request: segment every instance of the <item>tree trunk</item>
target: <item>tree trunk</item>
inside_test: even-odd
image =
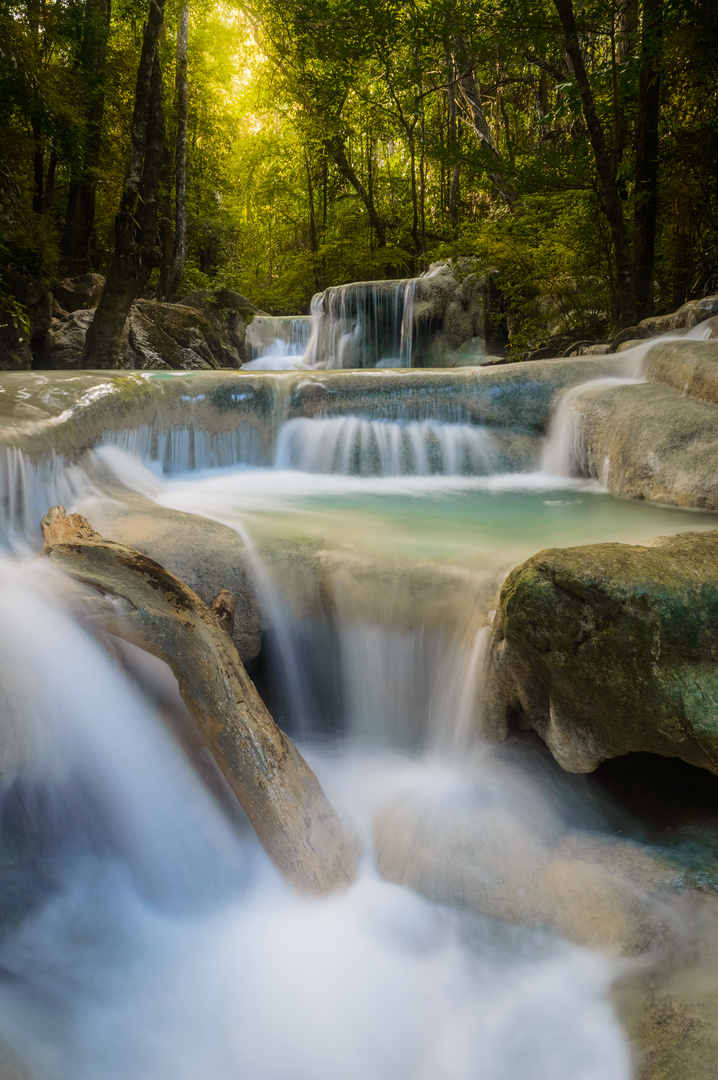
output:
[[[319,250],[319,244],[316,220],[314,197],[314,189],[311,172],[311,166],[309,156],[305,146],[304,151],[304,156],[307,179],[309,218],[310,242],[312,252],[316,254]]]
[[[518,208],[516,192],[509,176],[509,170],[494,143],[481,103],[481,97],[465,44],[461,39],[455,43],[456,53],[456,66],[462,73],[457,81],[470,116],[473,128],[480,144],[487,153],[491,162],[488,174],[497,191],[506,204],[515,212]]]
[[[158,38],[164,15],[164,0],[151,0],[148,21],[145,25],[137,79],[129,169],[125,181],[121,206],[114,225],[115,243],[113,257],[100,303],[87,334],[83,359],[83,368],[117,368],[121,360],[121,343],[124,326],[132,304],[145,287],[151,270],[158,263],[160,255],[157,239],[157,217],[162,156],[164,144],[164,120]]]
[[[33,212],[39,216],[43,214],[44,202],[44,153],[41,121],[40,114],[34,113],[31,119],[31,123],[33,146],[33,187],[32,204]]]
[[[614,320],[614,329],[618,330],[635,324],[637,316],[636,299],[631,249],[611,158],[597,113],[594,99],[579,43],[572,0],[553,0],[564,30],[566,49],[577,83],[581,99],[583,112],[598,174],[603,207],[610,227],[616,267],[617,308]]]
[[[188,252],[188,230],[186,196],[187,164],[188,75],[189,0],[183,0],[177,34],[175,95],[176,99],[177,134],[175,176],[175,235],[174,250],[167,294],[169,300],[175,300],[180,290]]]
[[[658,200],[658,155],[659,145],[658,134],[660,103],[660,71],[662,47],[663,0],[644,0],[642,18],[641,59],[636,126],[636,166],[635,181],[634,246],[638,318],[644,318],[651,314],[653,303],[653,278]]]
[[[165,143],[161,175],[158,230],[161,254],[158,283],[156,293],[157,300],[166,300],[168,296],[170,276],[172,266],[175,241],[173,225],[173,216],[172,193],[174,173],[174,155],[167,139]]]
[[[109,631],[135,643],[167,663],[177,678],[180,692],[201,733],[266,850],[288,881],[301,892],[322,895],[352,883],[356,874],[357,843],[327,799],[317,779],[291,741],[276,726],[246,672],[227,629],[233,615],[232,598],[223,591],[214,602],[214,614],[192,590],[163,567],[131,547],[101,538],[79,514],[66,515],[63,506],[52,507],[42,522],[46,556],[74,578],[89,584],[113,601],[99,617]]]
[[[385,224],[377,212],[372,199],[354,170],[348,159],[343,141],[339,135],[326,138],[324,143],[327,154],[332,157],[339,172],[352,186],[367,209],[371,224],[376,233],[378,246],[383,247],[386,241],[386,229]]]
[[[102,129],[104,113],[106,64],[111,15],[111,0],[87,0],[83,38],[80,53],[80,69],[84,86],[86,120],[84,145],[80,149],[78,161],[72,167],[63,240],[63,261],[70,275],[85,273],[89,268],[90,242],[94,223],[97,177],[101,154]]]

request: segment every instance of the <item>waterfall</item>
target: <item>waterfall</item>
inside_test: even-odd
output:
[[[484,475],[496,470],[496,455],[489,430],[465,424],[446,424],[431,420],[405,422],[363,419],[354,416],[317,419],[299,418],[285,422],[279,432],[274,466],[279,469],[297,469],[304,472],[367,476],[430,475]]]
[[[634,378],[604,378],[587,381],[562,392],[555,406],[543,452],[540,471],[547,475],[559,477],[578,477],[584,475],[584,448],[581,418],[576,406],[583,394],[592,390],[617,386],[638,384],[643,380]]]
[[[306,351],[312,323],[311,316],[255,316],[247,329],[246,343],[251,347],[252,361],[268,358],[289,357],[302,357]]]
[[[306,366],[333,368],[411,367],[413,351],[414,297],[416,278],[397,282],[387,281],[356,283],[330,288],[313,298],[311,310],[313,322],[305,356]]]
[[[40,542],[40,521],[50,506],[60,503],[70,505],[92,485],[90,475],[83,466],[72,463],[62,456],[54,453],[38,462],[33,461],[27,454],[16,448],[0,449],[0,547],[22,548],[28,545],[37,547]]]
[[[249,465],[256,466],[263,464],[266,456],[263,446],[261,434],[256,425],[247,421],[240,421],[233,430],[212,433],[192,423],[164,428],[158,425],[142,425],[135,428],[121,429],[107,434],[101,445],[116,446],[140,458],[144,463],[170,475],[189,471]]]

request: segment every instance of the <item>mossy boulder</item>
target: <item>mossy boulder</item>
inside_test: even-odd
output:
[[[591,772],[603,760],[641,750],[679,759],[718,774],[718,531],[688,533],[656,540],[649,547],[609,544],[541,551],[511,573],[503,585],[491,652],[487,700],[481,723],[485,736],[500,741],[512,727],[535,729],[560,764],[570,772]]]

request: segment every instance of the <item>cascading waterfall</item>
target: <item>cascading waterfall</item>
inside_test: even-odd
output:
[[[496,457],[491,434],[485,429],[463,424],[446,424],[430,420],[401,423],[381,420],[369,420],[351,416],[319,419],[297,419],[286,422],[280,430],[275,458],[275,467],[314,473],[335,473],[364,476],[429,475],[482,475],[495,471]]]
[[[296,316],[255,316],[247,329],[247,343],[251,348],[251,361],[243,366],[257,370],[286,367],[290,368],[303,366],[302,359],[306,353],[312,325],[312,317]]]
[[[576,406],[582,396],[593,389],[607,388],[613,386],[638,384],[645,381],[644,372],[650,351],[656,343],[656,339],[649,339],[622,353],[624,375],[587,381],[564,391],[555,404],[541,462],[541,469],[545,474],[558,477],[573,477],[582,475],[584,458],[581,422]],[[709,325],[697,324],[682,334],[669,333],[660,337],[662,342],[693,340],[706,340],[713,334]]]
[[[218,433],[211,433],[191,423],[166,429],[158,426],[143,425],[136,428],[118,430],[107,434],[102,444],[116,446],[138,457],[146,464],[168,474],[245,465],[259,466],[265,462],[265,454],[260,433],[255,425],[249,422],[240,422],[234,430]]]
[[[508,925],[383,880],[375,856],[376,818],[401,819],[402,806],[429,806],[433,820],[458,822],[445,843],[485,890],[498,869],[474,844],[501,822],[521,860],[584,828],[597,836],[614,828],[580,782],[547,773],[526,748],[482,746],[475,734],[496,587],[507,570],[544,545],[638,539],[717,524],[671,509],[619,502],[573,478],[583,457],[573,407],[588,384],[569,390],[556,409],[541,474],[501,474],[500,431],[470,425],[464,413],[398,416],[395,401],[370,416],[293,417],[278,428],[273,460],[251,424],[219,436],[195,427],[128,426],[74,462],[55,454],[36,463],[17,449],[0,455],[1,531],[24,555],[49,505],[59,502],[85,513],[132,498],[212,519],[240,533],[269,632],[253,676],[271,691],[327,791],[363,836],[365,853],[356,886],[324,900],[299,899],[281,880],[237,811],[232,816],[207,782],[201,747],[181,748],[188,719],[174,680],[162,663],[94,632],[91,606],[43,560],[0,559],[0,706],[3,746],[0,835],[14,862],[0,867],[3,896],[20,896],[20,914],[0,942],[0,1037],[20,1056],[33,1080],[336,1080],[474,1080],[630,1080],[630,1054],[607,997],[619,965],[532,925]],[[430,862],[410,880],[432,886]]]
[[[38,538],[40,520],[50,506],[59,503],[70,505],[76,501],[80,494],[85,494],[91,484],[91,479],[86,469],[55,453],[36,463],[24,452],[16,448],[0,449],[0,546],[22,547],[32,538]]]
[[[580,416],[576,409],[576,404],[584,394],[594,389],[608,388],[614,386],[635,385],[643,380],[633,378],[602,378],[582,383],[563,392],[560,396],[554,410],[541,461],[541,471],[548,475],[559,477],[578,477],[584,475],[584,460],[583,433]]]
[[[331,288],[313,298],[311,309],[313,324],[304,360],[307,366],[332,368],[409,367],[412,361],[415,278],[407,281],[360,283]]]
[[[352,1080],[411,1080],[424,1075],[441,1080],[471,1080],[478,1071],[487,1080],[629,1080],[628,1053],[604,997],[613,966],[603,959],[530,930],[517,930],[498,943],[484,924],[379,880],[367,861],[354,888],[326,900],[309,901],[292,896],[250,836],[234,832],[162,725],[152,701],[162,697],[162,670],[145,672],[143,695],[55,599],[52,568],[31,568],[19,581],[15,563],[0,563],[1,652],[15,679],[1,682],[17,713],[35,718],[34,746],[24,747],[32,762],[5,794],[3,821],[39,830],[46,857],[53,865],[53,882],[35,894],[24,922],[0,947],[0,1032],[38,1080],[192,1080],[210,1074],[214,1079],[331,1080],[340,1073]],[[317,769],[339,790],[355,821],[366,831],[378,797],[390,798],[407,789],[453,791],[453,801],[479,798],[510,805],[514,795],[497,787],[495,764],[457,775],[433,760],[413,764],[386,754],[373,766],[356,752],[335,763],[316,758]],[[416,657],[412,648],[392,651],[394,681],[413,680]],[[388,714],[383,692],[377,688],[371,708]]]

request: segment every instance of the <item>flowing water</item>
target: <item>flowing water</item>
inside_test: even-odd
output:
[[[618,964],[540,927],[513,925],[428,899],[379,877],[373,854],[372,820],[399,799],[431,799],[438,810],[502,813],[541,847],[572,829],[608,830],[606,813],[580,782],[557,781],[554,770],[512,746],[489,748],[473,735],[491,604],[505,571],[541,547],[607,540],[640,541],[669,532],[718,527],[718,517],[611,499],[593,480],[572,476],[570,420],[558,412],[550,452],[535,471],[501,472],[495,432],[437,421],[385,421],[360,417],[287,421],[277,436],[273,467],[260,467],[250,436],[212,446],[130,432],[72,466],[60,459],[35,467],[17,453],[7,458],[2,524],[15,556],[0,559],[0,682],[4,716],[2,817],[5,889],[25,911],[0,942],[0,1034],[35,1080],[542,1080],[630,1080],[630,1053],[607,996]],[[199,750],[187,753],[176,734],[188,721],[174,681],[165,665],[94,631],[87,598],[41,560],[27,560],[43,508],[60,500],[92,517],[111,515],[124,497],[121,486],[150,503],[209,517],[241,533],[268,629],[255,675],[278,719],[293,731],[330,796],[362,834],[365,850],[358,882],[345,893],[318,901],[299,897],[281,880]]]

